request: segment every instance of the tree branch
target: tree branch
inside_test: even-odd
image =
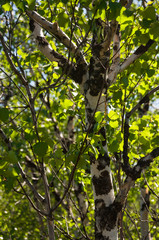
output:
[[[121,64],[117,66],[115,70],[111,72],[109,72],[108,79],[108,81],[109,85],[113,84],[116,78],[116,75],[121,72],[125,70],[130,65],[141,56],[148,50],[155,41],[150,39],[145,46],[143,45],[142,45],[130,56]]]
[[[5,54],[9,64],[10,64],[10,66],[12,70],[18,77],[21,81],[22,84],[24,85],[28,95],[29,99],[29,102],[28,100],[25,95],[24,95],[22,91],[21,92],[23,95],[30,108],[31,112],[32,112],[33,120],[34,122],[35,111],[34,113],[34,108],[32,102],[32,98],[28,83],[27,81],[22,74],[18,71],[13,62],[10,56],[9,55],[9,50],[6,44],[5,43],[4,39],[0,31],[0,38]]]
[[[11,150],[11,143],[9,139],[8,137],[7,139],[7,137],[3,131],[4,130],[0,129],[0,135],[3,141],[4,141],[8,148],[8,150]]]
[[[26,80],[16,68],[12,61],[11,57],[9,55],[9,50],[5,43],[2,33],[0,31],[0,40],[2,44],[5,54],[9,63],[11,67],[11,68],[16,75],[18,76],[21,81],[21,83],[25,86],[27,85],[27,81]]]
[[[159,90],[159,85],[155,88],[154,88],[147,93],[136,105],[128,114],[129,119],[130,117],[142,104],[147,102],[147,98],[148,100],[151,95]]]
[[[26,175],[21,166],[19,162],[17,163],[19,164],[17,164],[19,168],[21,175],[23,179],[32,191],[34,195],[40,202],[44,202],[45,200],[46,199],[39,194],[31,183],[26,176]]]
[[[127,195],[130,189],[134,184],[137,179],[141,177],[141,175],[142,171],[148,167],[153,160],[155,158],[159,156],[159,147],[156,148],[144,157],[139,160],[138,162],[132,169],[127,176],[127,177],[123,185],[122,184],[119,192],[117,195],[113,204],[114,206],[117,205],[118,205],[118,213],[119,213],[125,203],[126,199],[127,199]]]
[[[127,171],[129,166],[128,150],[128,146],[129,130],[129,120],[131,116],[141,105],[147,101],[152,94],[159,90],[159,86],[157,86],[157,87],[149,91],[137,104],[133,107],[131,111],[127,112],[125,116],[124,129],[124,138],[123,155],[123,159],[124,163],[123,168],[124,171]]]
[[[59,67],[61,67],[63,71],[64,72],[62,73],[67,75],[76,82],[79,83],[81,83],[85,74],[86,70],[86,65],[83,66],[83,64],[77,64],[76,68],[75,65],[75,64],[69,62],[69,60],[65,57],[54,50],[52,48],[45,38],[43,34],[43,32],[41,26],[33,20],[31,18],[30,23],[30,29],[33,33],[34,37],[35,38],[39,49],[42,53],[42,54],[48,58],[51,62],[54,61],[58,63]]]
[[[23,179],[32,191],[33,192],[35,197],[41,202],[44,202],[45,199],[39,194],[31,183],[26,176],[26,175],[21,166],[19,162],[18,161],[17,165],[20,171],[21,175]],[[6,144],[8,146],[8,150],[11,150],[12,149],[10,140],[9,140],[1,128],[0,131],[0,136],[1,136],[3,140]]]
[[[70,52],[74,54],[76,59],[78,59],[79,64],[80,63],[85,63],[86,65],[86,60],[85,60],[83,55],[79,49],[70,39],[59,27],[57,22],[52,23],[48,21],[43,17],[42,17],[35,11],[30,11],[26,10],[27,15],[32,19],[38,23],[40,25],[46,30],[55,36],[55,38],[65,45],[70,51]]]
[[[48,213],[47,213],[43,211],[42,211],[35,206],[31,199],[26,192],[21,183],[18,179],[17,180],[25,195],[29,201],[31,205],[37,212],[43,216],[48,216]]]

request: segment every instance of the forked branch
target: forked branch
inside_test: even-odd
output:
[[[48,21],[43,17],[35,11],[30,11],[26,10],[27,15],[36,22],[43,28],[53,35],[58,40],[65,46],[69,49],[71,53],[73,53],[76,59],[78,59],[78,63],[85,63],[86,65],[86,60],[85,60],[83,55],[80,50],[72,40],[62,31],[60,27],[59,27],[57,22],[52,23]]]

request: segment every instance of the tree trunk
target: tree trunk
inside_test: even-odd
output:
[[[140,204],[141,208],[140,209],[141,225],[140,224],[141,228],[141,239],[144,240],[151,240],[151,238],[149,230],[149,222],[148,218],[149,210],[148,212],[149,206],[150,201],[149,203],[149,201],[150,195],[147,187],[143,187],[141,190],[141,200]]]
[[[50,220],[49,216],[47,219],[47,223],[48,229],[49,240],[55,240],[54,231],[54,227],[53,220]]]

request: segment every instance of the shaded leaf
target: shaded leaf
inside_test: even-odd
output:
[[[18,159],[15,152],[12,150],[10,152],[9,150],[7,157],[6,158],[7,162],[13,163],[17,163],[18,161]]]
[[[144,10],[142,14],[144,18],[149,19],[156,20],[156,14],[154,6],[150,6],[148,7]]]
[[[6,108],[0,108],[0,120],[4,122],[6,122],[9,118],[9,110]]]
[[[44,157],[46,155],[48,148],[48,144],[45,142],[39,142],[37,143],[33,146],[33,147],[35,154],[36,154],[40,157]]]

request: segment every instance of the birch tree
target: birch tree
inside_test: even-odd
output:
[[[29,203],[25,210],[26,214],[31,210],[36,231],[30,226],[29,230],[16,231],[17,227],[12,223],[8,224],[4,221],[7,227],[2,227],[2,239],[8,238],[13,239],[92,239],[99,240],[136,239],[148,239],[145,233],[157,239],[156,225],[158,221],[158,212],[155,205],[146,208],[146,224],[140,224],[140,220],[144,221],[141,208],[141,217],[136,216],[140,209],[140,187],[144,181],[152,194],[153,203],[158,201],[157,183],[158,177],[157,160],[159,155],[158,136],[158,128],[159,120],[157,100],[159,87],[158,82],[158,53],[159,31],[158,15],[159,11],[157,0],[153,2],[101,1],[32,1],[2,1],[1,10],[0,43],[1,51],[1,81],[0,85],[1,91],[0,113],[1,159],[0,171],[2,188],[1,193],[2,199],[14,193],[14,197],[10,204],[16,203],[21,206],[25,203]],[[16,206],[10,216],[13,220],[17,211]],[[135,216],[134,206],[138,209]],[[148,215],[151,220],[148,227]],[[10,213],[6,211],[8,217]]]

